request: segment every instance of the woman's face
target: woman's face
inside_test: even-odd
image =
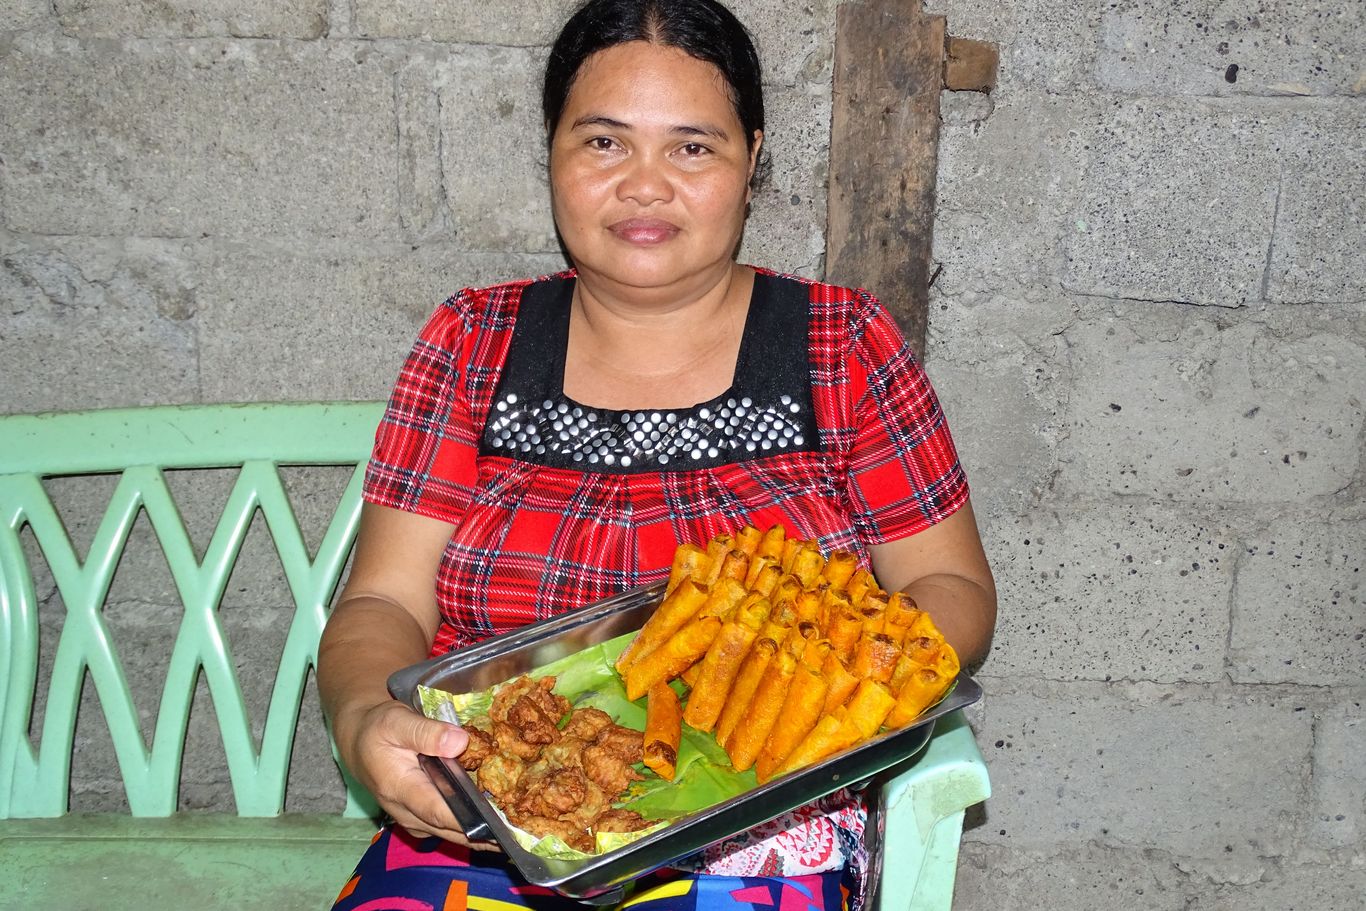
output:
[[[573,262],[584,278],[600,278],[637,289],[686,289],[722,275],[729,268],[742,231],[750,178],[761,138],[757,132],[753,150],[747,149],[742,127],[720,70],[677,49],[637,41],[614,46],[590,56],[578,72],[551,144],[550,171],[554,217]]]

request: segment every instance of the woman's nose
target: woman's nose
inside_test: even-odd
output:
[[[635,155],[627,162],[617,187],[618,198],[624,201],[633,201],[643,206],[647,206],[657,202],[668,202],[673,196],[674,189],[667,168],[667,163],[658,157],[647,155]]]

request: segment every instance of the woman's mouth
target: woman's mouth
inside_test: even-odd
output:
[[[650,245],[662,243],[669,240],[679,232],[679,227],[665,220],[653,218],[630,218],[609,225],[607,230],[628,243],[639,245]]]

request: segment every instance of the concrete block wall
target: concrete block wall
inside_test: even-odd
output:
[[[996,793],[966,831],[956,906],[967,908],[1239,909],[1366,908],[1366,720],[1366,474],[1366,171],[1366,21],[1350,5],[1304,2],[1066,4],[1055,0],[934,0],[953,34],[1000,42],[1000,86],[991,96],[945,95],[934,252],[944,267],[934,287],[927,359],[956,432],[1001,588],[1001,620],[994,651],[979,674],[988,694],[975,722]]]
[[[1287,0],[1073,5],[1053,0],[933,0],[953,34],[999,42],[1002,77],[994,94],[945,94],[928,362],[956,432],[1001,590],[1001,630],[980,676],[989,696],[973,718],[997,795],[968,819],[957,907],[1161,909],[1359,909],[1366,890],[1366,729],[1363,725],[1366,375],[1366,28],[1350,4]],[[461,286],[558,269],[562,263],[546,211],[535,74],[566,1],[484,5],[413,0],[179,0],[157,4],[0,0],[0,385],[10,412],[172,402],[382,397],[421,321],[440,298]],[[821,274],[835,0],[735,2],[757,33],[767,68],[773,179],[755,203],[744,258],[801,274]],[[156,636],[174,612],[169,583],[141,528],[110,609],[149,732],[169,647]],[[270,632],[284,589],[259,528],[225,611],[252,703],[263,707],[268,680],[251,666],[279,652]],[[75,807],[115,810],[123,797],[87,685],[73,785]],[[187,807],[232,808],[209,705],[195,705],[182,801]],[[290,808],[331,811],[341,806],[325,743],[311,734],[295,752]],[[228,482],[183,484],[192,532],[203,543]],[[64,493],[77,542],[89,539],[103,492],[77,483]],[[307,474],[291,481],[301,511],[324,515],[337,479]],[[45,648],[61,627],[60,599],[45,602]]]

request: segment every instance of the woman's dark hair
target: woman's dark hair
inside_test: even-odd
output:
[[[644,41],[678,49],[717,68],[723,76],[743,130],[747,148],[752,150],[755,130],[764,131],[764,108],[760,60],[748,30],[728,9],[715,0],[588,0],[569,18],[552,47],[545,71],[542,104],[548,142],[554,135],[572,85],[585,61],[594,53],[630,41]],[[753,183],[757,184],[766,168],[766,160],[757,168]]]

